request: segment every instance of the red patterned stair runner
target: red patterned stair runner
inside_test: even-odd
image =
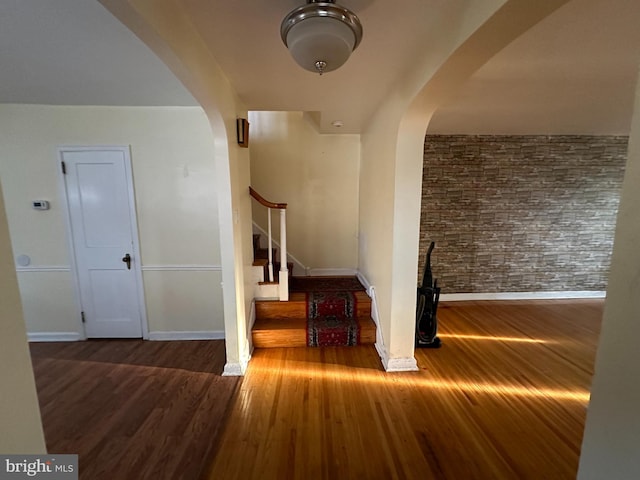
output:
[[[349,291],[319,292],[307,292],[307,345],[312,347],[333,346],[355,346],[359,344],[360,336],[360,327],[357,320],[357,301],[354,293]]]

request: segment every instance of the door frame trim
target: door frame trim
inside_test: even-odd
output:
[[[130,150],[130,145],[61,145],[57,147],[56,169],[58,173],[59,190],[61,198],[61,204],[64,214],[71,273],[75,296],[75,302],[78,308],[76,320],[82,341],[87,339],[85,323],[82,323],[81,312],[83,310],[79,276],[77,268],[76,254],[71,224],[71,215],[69,209],[68,193],[64,176],[61,166],[64,152],[101,151],[113,151],[122,152],[124,159],[128,194],[133,247],[132,254],[137,261],[132,264],[136,279],[136,294],[139,306],[139,314],[143,339],[149,340],[149,330],[144,291],[138,229],[137,215]]]

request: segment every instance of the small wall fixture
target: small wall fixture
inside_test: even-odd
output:
[[[307,0],[307,4],[291,11],[283,20],[281,26],[281,37],[296,62],[304,69],[321,74],[335,70],[344,64],[361,41],[363,33],[361,24],[357,16],[349,10],[336,4],[334,0],[323,1]]]
[[[241,118],[237,118],[237,142],[241,147],[248,148],[249,144],[249,123],[247,119]]]
[[[33,200],[31,203],[33,209],[38,210],[49,210],[50,206],[50,205],[49,201],[45,200]]]

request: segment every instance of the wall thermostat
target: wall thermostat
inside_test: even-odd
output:
[[[36,200],[32,201],[32,208],[38,210],[48,210],[50,207],[49,201],[43,200]]]

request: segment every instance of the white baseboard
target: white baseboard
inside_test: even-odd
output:
[[[249,361],[251,357],[249,357],[240,361],[241,362],[233,363],[229,362],[225,364],[222,376],[244,376],[246,372],[248,365]]]
[[[79,333],[75,332],[31,332],[27,333],[28,342],[61,342],[80,341],[85,339],[84,336]]]
[[[550,292],[512,292],[490,293],[474,293],[444,294],[440,295],[440,301],[467,301],[474,300],[478,301],[483,300],[522,300],[545,299],[569,299],[592,298],[606,298],[606,291],[552,291]]]
[[[226,337],[224,331],[158,331],[149,333],[149,340],[156,341],[187,340],[222,340]],[[86,339],[80,333],[74,332],[29,332],[27,335],[29,342],[58,342],[81,341]]]
[[[154,332],[149,332],[149,340],[154,341],[163,341],[186,340],[221,340],[225,339],[225,331],[156,331]]]
[[[370,298],[372,303],[371,308],[371,317],[376,327],[376,348],[380,347],[384,351],[386,351],[386,347],[384,345],[384,340],[382,336],[382,331],[380,327],[379,311],[378,309],[376,291],[374,286],[368,286],[367,289],[367,293]]]
[[[404,358],[390,358],[386,363],[385,368],[386,372],[400,372],[417,371],[419,370],[416,359],[413,357],[408,357]]]
[[[345,268],[308,268],[306,274],[309,276],[354,276],[358,273],[357,269]]]
[[[244,376],[245,370],[240,363],[226,363],[223,371],[222,376]]]
[[[251,301],[248,321],[247,334],[247,338],[248,344],[249,352],[248,354],[250,358],[253,353],[254,349],[252,333],[253,327],[256,321],[256,317],[255,298]]]
[[[169,264],[165,265],[142,265],[141,268],[142,271],[222,271],[222,267],[220,265],[210,264]]]
[[[394,372],[415,371],[419,370],[415,358],[411,357],[401,358],[389,358],[388,352],[385,345],[380,326],[379,315],[377,303],[377,299],[375,287],[370,285],[366,278],[360,273],[357,274],[360,281],[367,289],[367,293],[370,297],[372,301],[371,316],[376,326],[376,340],[375,347],[380,357],[383,366],[386,372]]]
[[[385,371],[390,373],[397,372],[418,371],[417,360],[413,357],[393,358],[389,358],[388,353],[383,345],[376,343],[375,346],[382,361]]]
[[[377,340],[375,344],[374,345],[383,365],[383,367],[386,371],[386,363],[388,360],[388,354],[385,346],[384,343]]]
[[[361,284],[364,286],[370,297],[371,296],[373,295],[370,292],[372,288],[372,286],[369,282],[367,278],[359,271],[357,271],[356,275]]]

